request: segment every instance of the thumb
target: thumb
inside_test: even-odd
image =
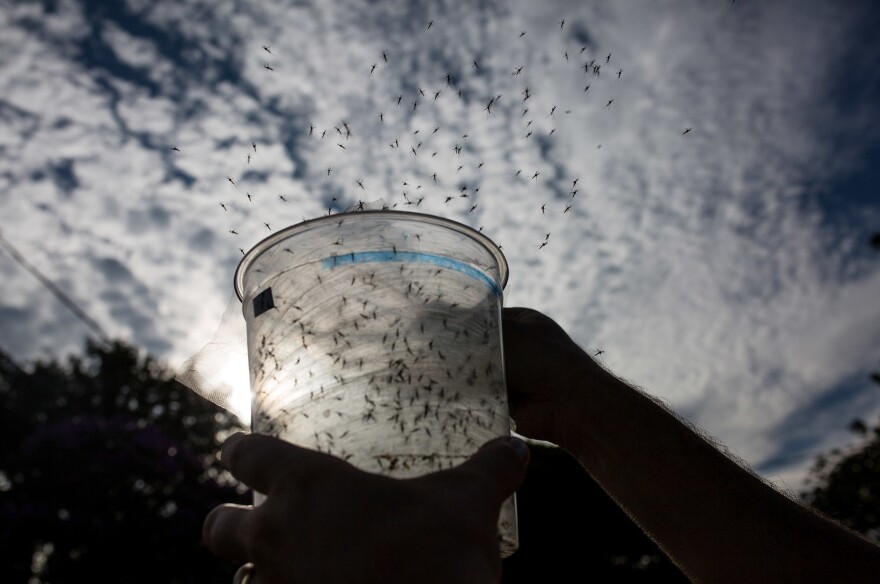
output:
[[[521,439],[513,437],[499,437],[484,444],[469,460],[462,464],[459,468],[475,475],[484,483],[489,485],[491,491],[496,498],[499,504],[509,497],[524,481],[530,455],[528,447]]]

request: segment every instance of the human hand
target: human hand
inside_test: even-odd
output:
[[[527,307],[502,308],[502,326],[505,370],[510,414],[516,424],[516,431],[524,436],[552,442],[565,448],[568,420],[565,415],[571,410],[573,403],[572,397],[585,380],[596,379],[608,374],[581,349],[555,321],[540,312]]]
[[[223,445],[220,460],[235,477],[268,497],[259,507],[228,505],[217,506],[205,519],[202,539],[207,548],[223,558],[254,564],[254,571],[246,584],[420,583],[495,582],[500,580],[501,564],[497,535],[500,506],[524,480],[529,451],[521,440],[503,437],[489,441],[469,459],[457,467],[410,479],[397,479],[365,472],[334,456],[310,450],[264,435],[233,434]],[[240,582],[243,571],[235,576]]]

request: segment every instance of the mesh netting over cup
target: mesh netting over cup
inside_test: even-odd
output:
[[[246,325],[241,309],[241,302],[233,292],[222,318],[221,322],[212,338],[201,350],[186,361],[175,376],[176,380],[198,394],[237,416],[244,425],[249,426],[251,414]]]

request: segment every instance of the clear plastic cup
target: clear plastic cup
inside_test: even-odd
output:
[[[275,436],[298,445],[335,455],[364,470],[402,479],[460,465],[489,439],[510,433],[501,341],[502,291],[508,276],[507,262],[499,248],[485,235],[457,222],[424,214],[396,211],[367,211],[330,216],[297,224],[266,238],[246,254],[235,273],[235,289],[242,302],[246,322],[251,386],[253,432]],[[503,557],[512,554],[518,546],[515,496],[502,506],[499,522],[499,544]]]

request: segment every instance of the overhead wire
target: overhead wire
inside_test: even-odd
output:
[[[110,337],[95,320],[88,315],[80,306],[35,266],[28,261],[24,256],[10,241],[6,239],[0,230],[0,244],[15,261],[29,272],[46,288],[102,341],[107,344],[111,343]]]

